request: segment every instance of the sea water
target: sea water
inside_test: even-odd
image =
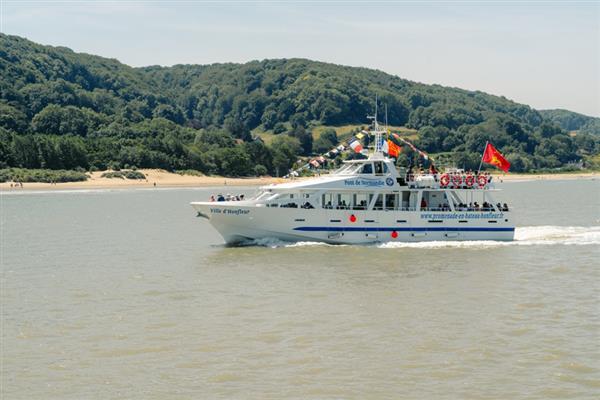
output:
[[[245,247],[227,247],[206,220],[197,217],[188,203],[219,191],[252,193],[252,188],[109,190],[2,193],[0,200],[1,228],[1,397],[8,399],[179,399],[183,398],[270,399],[396,399],[401,398],[472,399],[498,399],[599,398],[600,388],[600,182],[596,180],[505,182],[497,201],[510,203],[517,225],[515,242],[461,242],[397,243],[363,246],[333,246],[312,242],[290,243],[266,239]]]

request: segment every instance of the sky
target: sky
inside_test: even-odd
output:
[[[346,65],[373,68],[414,81],[481,91],[502,96],[538,109],[561,108],[600,117],[600,0],[581,2],[460,1],[272,1],[54,1],[0,0],[0,29],[2,33],[21,36],[41,44],[69,47],[75,51],[113,58],[132,66],[242,62],[272,58],[304,58]]]

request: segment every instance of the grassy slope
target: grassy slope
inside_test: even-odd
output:
[[[348,124],[346,125],[337,126],[325,125],[320,125],[309,129],[311,130],[314,139],[317,139],[323,131],[330,128],[335,130],[340,142],[349,139],[358,128],[360,130],[368,128],[366,124]],[[417,130],[405,127],[397,126],[390,126],[389,129],[393,132],[399,133],[408,140],[415,140],[418,138],[418,134]],[[252,131],[252,134],[260,137],[265,143],[270,144],[277,135],[273,134],[272,131],[266,131],[259,127]]]

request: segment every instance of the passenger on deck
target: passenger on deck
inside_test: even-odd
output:
[[[506,203],[504,203],[503,206],[502,211],[509,211],[509,209]]]
[[[434,176],[434,180],[437,182],[438,180],[438,176],[437,178],[438,172],[434,164],[432,163],[431,162],[429,169],[429,173]]]
[[[217,201],[221,202],[224,201],[225,201],[225,197],[221,194],[218,194]]]
[[[421,209],[427,209],[427,203],[425,199],[423,198],[422,197],[421,204]]]
[[[215,197],[216,196],[212,195],[210,196],[210,200],[208,201],[213,202],[215,201]]]

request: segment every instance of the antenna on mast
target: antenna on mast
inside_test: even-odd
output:
[[[385,105],[385,129],[387,133],[388,130],[388,121],[387,106],[387,102]]]

